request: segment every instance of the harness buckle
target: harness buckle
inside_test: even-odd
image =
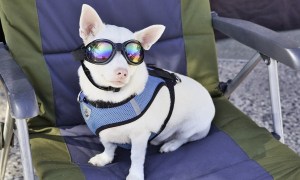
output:
[[[83,91],[80,91],[77,97],[77,102],[82,102],[82,97],[81,99],[82,94],[81,96],[82,92]]]
[[[182,82],[181,78],[177,75],[175,73],[174,76],[175,74],[175,79],[177,84]]]
[[[177,75],[174,73],[169,74],[171,75],[173,80],[175,80],[176,84],[178,84],[182,82],[181,78]]]
[[[118,92],[120,91],[120,88],[115,88],[111,86],[107,87],[106,86],[107,91]]]
[[[116,47],[117,51],[121,51],[123,47],[123,44],[121,43],[116,43]]]

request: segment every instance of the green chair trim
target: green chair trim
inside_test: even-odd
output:
[[[222,95],[218,88],[219,79],[218,76],[218,70],[214,34],[211,23],[210,5],[208,0],[189,0],[191,1],[181,0],[182,25],[184,38],[187,63],[187,69],[188,75],[202,84],[203,86],[207,88],[210,94],[214,97]]]
[[[300,157],[294,152],[285,145],[281,143],[277,140],[264,128],[257,127],[256,123],[230,103],[224,96],[219,98],[214,98],[215,107],[217,112],[213,122],[218,128],[229,135],[247,154],[249,158],[255,160],[259,164],[276,179],[285,179],[283,180],[292,179],[290,180],[300,179]]]
[[[23,70],[29,79],[33,86],[37,95],[40,111],[40,116],[34,118],[29,121],[29,125],[32,127],[41,126],[55,126],[55,114],[52,84],[51,78],[44,58],[42,55],[42,46],[40,34],[35,0],[16,0],[12,1],[8,0],[2,0],[0,3],[0,11],[1,21],[7,44],[13,57]],[[47,108],[47,111],[43,110]],[[22,9],[18,8],[22,7]]]
[[[34,129],[30,135],[30,141],[34,166],[40,179],[59,180],[66,180],[70,179],[75,180],[81,180],[85,178],[79,167],[71,161],[71,158],[66,144],[63,137],[62,137],[58,128],[52,128],[38,128]]]

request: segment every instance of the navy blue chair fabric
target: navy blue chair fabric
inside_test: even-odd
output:
[[[151,51],[146,51],[145,57],[145,61],[151,64],[155,64],[159,67],[164,68],[184,74],[186,74],[186,70],[185,51],[181,25],[181,8],[179,0],[175,1],[168,0],[162,1],[149,1],[148,5],[149,9],[143,9],[139,6],[144,6],[144,2],[131,0],[125,1],[121,0],[107,1],[91,1],[86,0],[76,4],[75,0],[71,0],[66,3],[62,3],[58,0],[44,1],[38,0],[37,7],[39,19],[39,25],[42,41],[43,53],[50,72],[54,94],[55,102],[56,122],[57,126],[61,126],[83,124],[84,122],[81,116],[78,104],[76,102],[76,98],[80,90],[77,74],[77,70],[80,64],[73,59],[71,52],[82,44],[82,40],[79,36],[79,21],[82,3],[87,3],[96,9],[102,19],[105,23],[125,27],[134,32],[154,24],[162,24],[166,26],[166,30],[160,40],[151,49]],[[170,2],[174,5],[169,6]]]
[[[173,152],[164,154],[158,153],[160,147],[149,145],[145,163],[145,179],[150,180],[166,179],[179,180],[189,180],[193,179],[210,180],[226,179],[235,180],[267,180],[272,178],[256,161],[249,159],[248,155],[227,135],[213,126],[208,136],[202,140],[187,144]],[[62,128],[61,131],[64,137],[72,158],[72,161],[78,165],[88,180],[95,180],[100,177],[104,177],[108,179],[123,179],[128,173],[130,165],[130,150],[118,146],[114,161],[110,164],[103,167],[98,167],[92,166],[87,163],[91,157],[99,153],[103,152],[103,147],[99,142],[99,138],[93,135],[85,125],[80,125],[70,128]]]

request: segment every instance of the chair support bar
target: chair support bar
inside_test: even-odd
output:
[[[281,107],[280,94],[278,74],[278,69],[277,65],[278,63],[276,60],[272,59],[270,59],[270,63],[268,66],[269,76],[270,94],[271,98],[272,112],[273,124],[275,133],[279,135],[280,136],[280,140],[283,144],[284,142],[283,125]]]
[[[13,131],[14,121],[11,117],[10,114],[10,110],[8,102],[7,104],[6,115],[5,117],[3,135],[3,148],[1,149],[0,156],[0,179],[4,179],[5,175],[6,167],[7,167],[8,155],[10,150],[10,146],[13,135]]]
[[[243,81],[256,66],[259,62],[261,59],[261,57],[259,53],[256,53],[247,63],[243,68],[237,75],[234,79],[230,81],[227,85],[226,91],[224,92],[224,96],[228,98],[231,94]]]
[[[30,147],[28,129],[27,124],[27,120],[25,119],[16,119],[17,132],[18,140],[20,145],[21,157],[22,162],[24,179],[27,180],[34,180],[35,176],[34,175],[34,171],[32,161],[32,159]]]
[[[232,93],[243,81],[256,66],[262,58],[262,56],[264,60],[267,65],[268,65],[269,79],[270,92],[271,100],[272,111],[273,127],[275,134],[276,135],[281,138],[279,139],[283,144],[284,142],[283,124],[282,117],[280,95],[278,73],[277,61],[261,54],[257,53],[247,62],[247,63],[243,68],[235,77],[233,80],[230,80],[225,83],[224,82],[220,83],[222,91],[223,91],[225,97],[229,98]]]

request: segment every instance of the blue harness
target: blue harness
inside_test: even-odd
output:
[[[125,100],[119,103],[115,103],[95,101],[89,101],[85,96],[83,92],[81,91],[78,96],[78,102],[79,100],[82,115],[84,118],[87,125],[92,132],[97,135],[103,130],[105,129],[122,125],[132,122],[138,119],[148,110],[155,98],[157,94],[163,86],[167,86],[169,90],[170,94],[170,104],[171,104],[169,112],[162,126],[158,133],[153,133],[150,138],[149,142],[156,137],[162,132],[166,125],[169,120],[173,110],[175,100],[174,89],[175,84],[181,80],[173,73],[170,73],[161,69],[154,67],[148,69],[149,73],[149,77],[146,84],[145,88],[141,94],[132,96]]]

